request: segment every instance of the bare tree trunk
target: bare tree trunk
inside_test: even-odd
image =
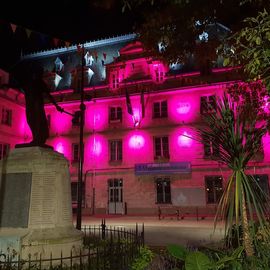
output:
[[[254,255],[254,249],[252,241],[252,238],[250,234],[249,225],[247,215],[246,203],[245,199],[245,195],[242,189],[242,217],[243,235],[243,242],[245,251],[247,256],[249,257]]]

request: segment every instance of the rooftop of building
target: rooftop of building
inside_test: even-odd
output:
[[[107,38],[90,41],[80,44],[74,44],[69,46],[51,49],[47,50],[39,51],[23,55],[21,59],[34,59],[51,56],[62,54],[64,53],[77,52],[78,46],[81,45],[86,49],[94,49],[119,43],[128,42],[130,42],[136,39],[136,34],[134,33],[130,33],[130,34],[115,36]]]

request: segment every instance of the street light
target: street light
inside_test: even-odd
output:
[[[76,228],[81,231],[82,213],[82,187],[84,156],[84,147],[83,138],[85,113],[84,94],[84,45],[79,45],[78,47],[78,51],[81,55],[81,74],[80,95],[80,123],[79,144],[79,157],[78,178],[78,183],[77,192],[78,196],[77,201],[77,219]]]

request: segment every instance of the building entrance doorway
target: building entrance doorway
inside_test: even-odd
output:
[[[109,179],[108,182],[108,210],[109,214],[121,214],[125,213],[123,211],[123,180],[121,179]]]

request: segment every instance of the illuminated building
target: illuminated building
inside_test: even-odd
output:
[[[91,42],[84,44],[85,52],[84,78],[85,103],[86,107],[84,133],[84,171],[83,200],[84,214],[99,213],[122,214],[156,214],[159,206],[186,208],[194,206],[209,212],[215,207],[230,172],[226,167],[211,160],[212,150],[211,143],[203,145],[194,139],[196,128],[201,122],[201,115],[206,112],[201,105],[213,102],[216,96],[220,96],[228,84],[239,80],[239,76],[233,68],[228,69],[221,67],[217,61],[207,75],[202,75],[196,65],[192,65],[192,61],[187,65],[168,65],[152,57],[145,52],[141,43],[132,34],[123,36]],[[46,78],[53,89],[52,93],[62,108],[76,116],[72,119],[70,115],[58,112],[52,104],[46,104],[46,111],[50,125],[50,136],[48,143],[65,156],[70,162],[70,170],[72,181],[72,193],[75,208],[79,152],[79,121],[78,116],[80,97],[79,93],[81,68],[76,46],[25,55],[25,59],[42,63],[46,72]],[[248,173],[256,175],[262,186],[268,190],[269,160],[269,135],[263,137],[264,155],[257,159],[251,161]]]

